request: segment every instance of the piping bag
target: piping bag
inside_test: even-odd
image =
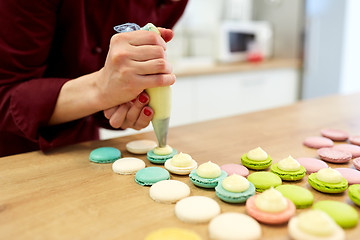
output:
[[[167,139],[169,124],[171,108],[171,90],[170,86],[161,87],[149,88],[144,91],[148,94],[150,98],[149,105],[154,111],[154,115],[152,121],[153,128],[158,141],[158,147],[165,147],[167,143]],[[160,35],[159,30],[151,23],[146,24],[145,26],[141,28],[137,24],[133,23],[128,23],[120,25],[114,27],[115,31],[120,33],[125,32],[129,32],[139,30],[144,30],[151,31],[155,32]]]

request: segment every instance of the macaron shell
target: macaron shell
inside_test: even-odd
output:
[[[125,157],[117,160],[112,164],[112,170],[116,173],[124,175],[130,174],[134,174],[135,173],[139,170],[145,168],[145,163],[143,160],[136,158],[129,157]]]
[[[228,175],[229,176],[233,174],[237,174],[243,176],[243,177],[247,177],[249,175],[249,171],[245,166],[238,164],[231,163],[229,164],[225,164],[219,167],[225,171]]]
[[[346,191],[348,184],[347,180],[344,178],[341,179],[343,180],[339,183],[328,183],[318,180],[316,176],[317,173],[313,173],[309,175],[308,179],[308,183],[315,189],[321,192],[326,193],[340,193]]]
[[[266,169],[271,166],[272,162],[272,159],[269,155],[267,159],[262,161],[252,160],[248,158],[247,157],[247,153],[246,153],[242,155],[241,160],[242,165],[250,169],[257,170],[262,170]]]
[[[194,159],[192,166],[188,167],[177,167],[171,164],[171,159],[169,159],[165,161],[164,167],[170,172],[174,174],[181,175],[188,175],[190,174],[192,170],[196,169],[197,167],[198,166],[196,161]]]
[[[203,178],[197,175],[197,172],[195,168],[194,171],[193,169],[189,175],[189,177],[190,179],[193,184],[199,187],[208,188],[215,188],[218,184],[218,182],[227,177],[227,173],[226,172],[222,170],[220,176],[216,178],[212,178],[208,179],[207,178]]]
[[[305,168],[307,173],[310,174],[319,171],[319,170],[324,168],[328,168],[328,164],[325,162],[319,159],[313,158],[309,158],[303,157],[305,158],[298,158],[296,159],[300,164],[301,165]]]
[[[348,132],[344,131],[344,130],[328,128],[327,128],[320,130],[321,135],[335,141],[345,141],[347,140],[349,136]]]
[[[278,168],[278,163],[276,163],[271,166],[271,172],[272,172],[278,175],[282,180],[287,181],[296,181],[300,180],[304,177],[306,173],[306,169],[302,166],[299,167],[301,168],[297,171],[284,171]]]
[[[135,176],[135,181],[139,184],[145,186],[150,186],[160,181],[170,179],[170,175],[168,171],[165,169],[158,167],[146,167],[148,168],[144,168],[138,171],[137,172]]]
[[[180,181],[174,180],[163,180],[158,182],[157,182],[151,186],[149,192],[150,196],[154,201],[162,203],[174,203],[190,195],[190,189],[188,185]]]
[[[260,224],[256,220],[245,214],[233,212],[227,212],[217,216],[211,220],[208,227],[210,239],[234,239],[232,240],[239,239],[260,239],[262,233]]]
[[[317,149],[326,147],[330,147],[334,146],[334,142],[331,139],[323,137],[317,136],[312,136],[305,138],[305,140],[303,142],[304,145],[308,147]]]
[[[349,152],[352,154],[352,158],[355,158],[360,157],[360,146],[355,145],[351,144],[337,144],[339,145],[335,145],[333,148],[337,150]]]
[[[152,232],[148,235],[146,236],[145,240],[185,240],[183,239],[190,240],[201,240],[201,237],[195,232],[187,229],[177,228],[162,228]]]
[[[357,169],[345,168],[333,168],[336,170],[347,180],[349,185],[356,184],[360,184],[360,171],[356,170]]]
[[[89,160],[96,163],[112,163],[121,157],[121,152],[117,148],[111,147],[102,147],[92,150],[89,156]]]
[[[351,144],[360,146],[360,136],[350,136],[349,139],[349,141]]]
[[[271,172],[259,171],[261,172],[254,172],[249,175],[247,179],[248,179],[249,182],[253,183],[255,187],[257,192],[262,192],[272,187],[275,187],[282,184],[282,182],[281,178],[277,175]]]
[[[173,149],[172,153],[171,153],[167,155],[158,155],[153,152],[153,150],[151,150],[147,153],[147,157],[149,161],[155,164],[163,164],[167,161],[166,160],[170,159],[175,155],[178,153],[176,149]]]
[[[292,201],[295,205],[297,209],[307,208],[308,207],[312,205],[314,201],[314,195],[307,189],[296,185],[292,185],[287,184],[283,185],[280,185],[275,188],[277,190],[283,194],[283,196],[287,198]]]
[[[337,149],[334,147],[330,148],[321,148],[317,150],[317,152],[320,158],[325,161],[333,163],[346,163],[350,161],[352,157],[352,154],[349,152],[338,149]]]
[[[222,187],[222,180],[215,188],[216,194],[220,199],[226,202],[233,203],[241,203],[245,202],[248,198],[254,195],[255,195],[256,190],[254,185],[250,182],[249,183],[249,187],[246,191],[237,193],[228,191]]]
[[[257,220],[264,223],[269,224],[279,224],[286,223],[295,214],[296,210],[296,208],[293,202],[288,199],[286,199],[288,205],[286,209],[284,211],[277,213],[265,212],[260,210],[256,207],[255,200],[257,196],[257,195],[250,197],[246,202],[246,210],[248,214]]]
[[[145,154],[149,151],[156,147],[157,145],[155,141],[149,140],[143,139],[145,140],[137,140],[129,142],[126,144],[126,148],[130,153],[137,154]]]
[[[353,165],[356,169],[360,171],[360,158],[357,158],[353,159]]]
[[[360,184],[353,184],[355,185],[351,185],[348,189],[348,195],[351,200],[358,206],[360,207]]]
[[[323,200],[325,201],[320,201],[316,202],[313,206],[314,209],[318,209],[323,211],[327,213],[330,217],[334,219],[336,223],[340,225],[343,228],[351,228],[356,226],[358,222],[359,217],[358,213],[354,208],[347,204],[342,202],[330,200]]]
[[[219,215],[221,210],[219,205],[216,201],[211,198],[203,196],[191,196],[181,200],[176,203],[175,208],[175,214],[177,218],[184,222],[191,223],[204,223],[209,222],[213,218],[218,215]]]
[[[291,238],[291,239],[296,240],[345,240],[345,233],[343,229],[338,225],[336,223],[336,227],[334,230],[334,234],[331,236],[322,237],[311,235],[301,230],[298,226],[298,216],[293,216],[290,220],[288,224],[288,231]]]

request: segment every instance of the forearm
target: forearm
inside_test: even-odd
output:
[[[61,89],[59,93],[57,101],[52,115],[49,121],[48,125],[54,125],[63,123],[71,121],[82,118],[102,110],[100,98],[96,83],[96,80],[98,77],[99,72],[95,72],[69,81],[64,84]]]

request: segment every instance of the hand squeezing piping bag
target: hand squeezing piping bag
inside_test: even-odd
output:
[[[169,124],[171,108],[171,90],[170,86],[161,87],[149,88],[145,90],[150,98],[149,106],[154,110],[154,115],[152,120],[152,124],[154,129],[155,134],[157,138],[159,147],[165,147],[167,143],[167,139]],[[159,30],[151,23],[146,24],[144,27],[140,28],[137,24],[133,23],[128,23],[120,25],[114,27],[114,30],[120,33],[123,32],[129,32],[139,30],[144,30],[151,31],[155,32],[160,35]]]

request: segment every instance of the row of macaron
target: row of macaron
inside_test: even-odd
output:
[[[252,206],[252,208],[248,207],[246,208],[249,208],[248,212],[252,214],[255,219],[260,218],[261,219],[257,219],[262,222],[266,222],[267,220],[272,219],[277,219],[278,224],[280,218],[280,222],[289,220],[288,218],[292,216],[293,215],[288,213],[293,211],[289,211],[289,209],[295,209],[295,207],[288,207],[290,206],[294,206],[294,205],[291,201],[287,200],[287,202],[291,202],[286,204],[286,201],[279,201],[279,199],[273,202],[279,203],[283,202],[284,204],[281,206],[283,207],[286,205],[286,210],[283,214],[282,211],[278,212],[275,212],[275,214],[270,214],[270,216],[275,216],[272,218],[267,215],[266,216],[266,211],[259,211],[262,201],[264,206],[268,206],[264,208],[270,209],[269,208],[269,198],[268,196],[274,195],[280,197],[281,193],[276,195],[276,192],[278,192],[271,189],[267,191],[273,193],[269,194],[271,193],[264,193],[264,197],[260,197],[258,198],[261,199],[257,201],[261,203],[256,204],[256,201],[247,201],[247,205],[245,206]],[[242,196],[242,202],[244,199],[244,192],[246,192],[247,192],[248,196],[250,196],[254,198],[256,197],[252,195],[256,192],[255,191],[254,187],[251,188],[249,187],[244,191],[244,185],[247,186],[247,185],[251,186],[251,182],[249,182],[244,178],[238,175],[233,175],[228,177],[221,171],[220,175],[225,176],[223,183],[225,184],[219,184],[219,186],[216,182],[216,187],[218,187],[217,194],[219,197],[226,201],[226,200],[229,201],[229,198],[225,195],[220,193],[225,191],[228,194],[230,191],[230,194],[237,191],[242,191],[240,195]],[[157,176],[159,179],[155,180],[163,179],[161,180],[167,179],[169,178],[169,174],[165,172],[167,170],[160,168],[154,167],[150,167],[136,173],[136,178],[135,176],[137,182],[143,185],[151,185],[148,181],[153,178],[148,176]],[[205,179],[212,179],[214,178],[214,174],[216,175],[219,170],[214,163],[209,163],[211,162],[200,165],[197,170],[195,175],[195,173],[193,169],[192,172],[195,176],[197,175],[199,178],[199,175],[204,177],[205,175]],[[183,164],[187,162],[189,163],[191,159],[188,154],[179,153],[181,154],[175,154],[171,159],[175,160],[174,161],[172,165],[171,163],[170,166],[173,165],[176,167],[183,167],[189,164]],[[156,182],[150,189],[151,194],[150,194],[155,201],[168,201],[166,200],[158,200],[161,199],[158,195],[153,193],[158,191],[153,190],[158,188],[160,188],[156,186],[165,185],[166,181],[162,181],[157,184]],[[264,176],[261,177],[257,179],[265,178],[268,183],[269,176],[267,176],[267,174],[271,174],[273,173],[262,172],[257,173]],[[290,189],[294,187],[296,188],[297,187],[301,189],[301,187],[289,185],[281,185],[286,188],[285,192],[292,192],[288,189],[290,186]],[[171,187],[166,190],[159,191],[157,192],[165,192],[170,193],[169,189],[176,189],[178,188]],[[304,196],[307,194],[300,194],[302,191],[298,189],[294,191],[297,192],[300,196]],[[131,160],[129,158],[127,159],[121,159],[123,164],[129,160]],[[177,216],[181,216],[181,212],[190,212],[188,211],[182,210],[184,211],[177,211],[180,212]],[[173,199],[176,194],[172,193],[173,194],[167,194],[168,196],[172,196]],[[117,164],[113,163],[113,169],[116,169]],[[234,185],[237,188],[239,187],[239,182],[241,183],[240,185],[240,189],[234,189]],[[186,217],[178,217],[181,219],[186,219]],[[193,180],[194,184],[196,184],[198,180],[194,181]],[[184,158],[188,160],[183,161],[180,159],[184,159]],[[261,201],[261,200],[263,198],[268,200]],[[273,225],[275,223],[274,220],[272,220]],[[201,205],[206,206],[206,203]],[[168,180],[169,182],[175,180]],[[176,191],[178,193],[183,191]],[[281,218],[279,216],[286,216]],[[343,227],[349,227],[349,225],[345,226]],[[312,194],[310,195],[313,200]],[[196,213],[195,216],[199,217]],[[256,184],[260,186],[262,185],[260,184]],[[248,194],[252,192],[254,193],[252,194]],[[232,197],[231,199],[230,201],[233,201]],[[197,173],[198,171],[199,173],[198,175]],[[256,181],[257,177],[255,177]],[[186,220],[184,221],[188,221],[190,220]],[[307,189],[302,189],[305,190]],[[234,200],[237,201],[239,200]],[[356,211],[355,212],[357,215]]]

